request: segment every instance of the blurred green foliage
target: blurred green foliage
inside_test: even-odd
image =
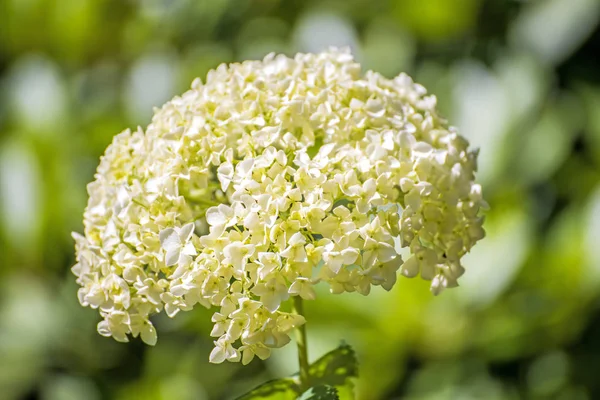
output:
[[[310,355],[313,361],[344,339],[356,349],[362,375],[356,384],[360,399],[600,399],[600,309],[600,2],[593,0],[0,0],[0,399],[230,399],[267,380],[292,374],[297,368],[293,345],[277,351],[267,362],[254,361],[250,366],[208,364],[211,346],[209,313],[199,309],[171,319],[158,315],[159,346],[148,348],[138,341],[122,345],[96,334],[97,312],[78,306],[75,281],[69,270],[74,258],[70,231],[82,231],[81,215],[87,198],[85,187],[111,137],[125,128],[148,124],[153,110],[220,63],[261,57],[270,52],[317,51],[331,45],[349,45],[365,67],[392,76],[405,70],[438,96],[442,112],[481,150],[479,175],[491,206],[486,225],[488,236],[468,257],[461,287],[433,299],[423,281],[402,279],[390,294],[379,290],[369,295],[320,296],[317,302],[307,304]]]

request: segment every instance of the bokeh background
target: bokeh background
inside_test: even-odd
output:
[[[160,339],[156,348],[145,347],[138,339],[124,345],[96,334],[97,312],[77,304],[70,231],[82,231],[82,213],[86,203],[85,184],[91,180],[100,155],[116,133],[127,127],[147,126],[154,107],[187,89],[195,76],[202,77],[219,63],[259,58],[270,52],[318,51],[330,45],[349,45],[366,69],[375,69],[390,77],[404,70],[437,95],[442,112],[481,150],[479,176],[491,207],[486,224],[488,235],[466,259],[467,272],[458,288],[433,299],[424,282],[402,278],[390,294],[379,289],[366,298],[356,294],[320,296],[318,301],[307,304],[310,354],[313,360],[346,339],[357,350],[361,372],[357,385],[360,399],[600,399],[600,15],[599,0],[25,0],[0,0],[0,399],[90,400],[105,399],[228,399],[274,377],[296,371],[295,348],[291,345],[278,351],[266,362],[255,361],[249,366],[207,363],[211,347],[209,314],[203,310],[180,314],[173,320],[159,315],[156,319]]]

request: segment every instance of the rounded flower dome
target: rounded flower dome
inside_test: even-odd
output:
[[[468,142],[436,113],[436,98],[404,74],[390,80],[372,71],[364,73],[347,51],[333,49],[319,54],[269,55],[263,60],[221,66],[209,72],[205,83],[195,79],[190,90],[157,109],[147,130],[125,131],[116,136],[101,159],[94,181],[88,185],[89,201],[84,216],[85,235],[74,234],[78,263],[72,268],[81,287],[77,295],[82,305],[98,309],[102,318],[97,331],[122,342],[139,335],[145,343],[154,344],[158,335],[149,317],[164,310],[170,318],[197,305],[214,308],[212,336],[216,339],[211,361],[249,361],[255,356],[265,359],[272,349],[287,344],[289,331],[306,322],[302,316],[283,311],[282,303],[294,295],[310,301],[315,298],[314,286],[323,281],[333,293],[356,291],[366,296],[374,285],[390,290],[398,274],[430,280],[433,293],[455,286],[464,271],[460,260],[484,234],[479,208],[484,207],[480,185],[473,183],[477,152],[468,150]]]

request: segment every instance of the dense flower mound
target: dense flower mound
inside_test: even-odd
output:
[[[289,331],[305,322],[304,317],[283,311],[282,302],[293,296],[314,300],[316,283],[325,282],[333,294],[354,291],[367,295],[374,284],[391,290],[399,270],[402,275],[430,280],[433,293],[455,286],[464,269],[459,261],[484,234],[479,209],[484,206],[479,185],[474,183],[476,152],[468,150],[468,142],[436,114],[436,98],[404,74],[390,80],[370,71],[363,74],[348,52],[334,49],[320,54],[299,54],[292,58],[271,54],[263,60],[221,66],[209,73],[205,82],[193,81],[192,89],[159,108],[147,130],[123,131],[108,148],[88,189],[90,199],[84,215],[85,235],[75,234],[78,263],[72,268],[81,287],[78,294],[82,305],[98,309],[103,319],[98,325],[99,333],[126,342],[130,333],[153,345],[158,335],[148,317],[164,309],[170,318],[197,305],[215,307],[213,336],[217,338],[210,361],[249,361],[256,355],[264,360],[272,349],[287,344]],[[411,255],[404,262],[398,251],[408,248]]]

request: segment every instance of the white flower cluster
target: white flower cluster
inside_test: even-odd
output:
[[[431,289],[435,294],[456,284],[463,271],[460,260],[484,234],[479,210],[484,205],[480,186],[474,183],[476,152],[468,151],[468,142],[436,114],[436,98],[404,74],[390,80],[370,71],[363,74],[348,52],[334,49],[320,54],[299,54],[292,58],[271,54],[263,60],[221,66],[209,73],[205,85],[196,79],[189,91],[167,103],[157,112],[146,131],[124,132],[117,136],[102,158],[94,182],[88,186],[90,199],[84,216],[85,236],[75,234],[78,263],[72,268],[80,285],[79,298],[82,305],[98,308],[103,319],[98,326],[99,333],[126,342],[130,333],[153,345],[157,334],[148,317],[164,309],[170,318],[199,304],[219,309],[213,314],[215,345],[210,361],[249,361],[256,355],[264,360],[272,349],[287,344],[289,331],[305,322],[304,317],[285,311],[281,304],[293,295],[312,301],[316,283],[325,281],[333,293],[356,291],[366,296],[374,284],[390,290],[398,274],[432,280]],[[398,253],[401,247],[410,248],[411,257],[404,261]]]

